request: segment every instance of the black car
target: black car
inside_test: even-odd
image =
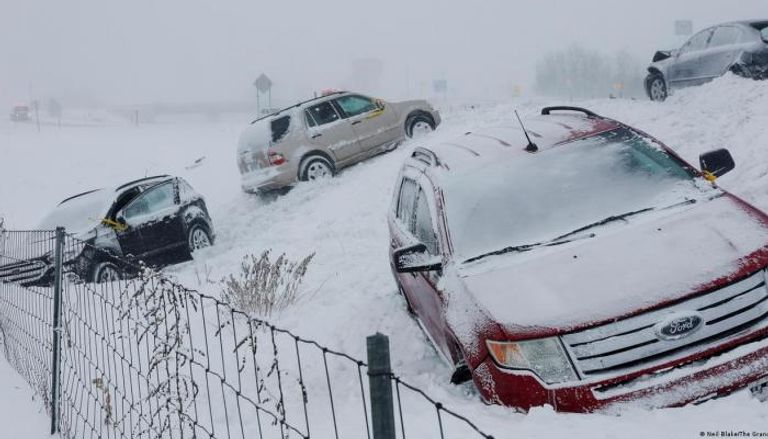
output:
[[[39,228],[47,231],[61,226],[74,238],[67,242],[63,259],[68,271],[89,282],[106,282],[116,280],[135,272],[138,261],[151,266],[162,266],[190,259],[193,251],[212,245],[214,238],[214,230],[204,199],[182,178],[164,175],[136,180],[113,189],[99,189],[83,193],[64,200],[42,221]],[[38,245],[40,255],[26,255],[26,261],[0,266],[0,281],[20,283],[24,285],[48,285],[51,281],[52,266],[51,245]],[[25,247],[25,253],[36,247],[34,242],[17,244]]]
[[[730,71],[741,76],[757,79],[766,79],[768,75],[768,20],[735,22],[722,24],[702,30],[689,39],[679,50],[656,52],[648,69],[649,73],[645,81],[646,91],[651,100],[660,101],[664,100],[672,89],[702,84]]]

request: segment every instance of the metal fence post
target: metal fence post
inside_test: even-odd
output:
[[[65,230],[61,227],[57,227],[55,233],[54,266],[53,307],[53,332],[52,367],[51,402],[51,435],[55,434],[59,429],[58,421],[59,413],[59,406],[60,366],[61,354],[60,350],[61,326],[62,275],[62,259],[65,236]]]
[[[385,335],[378,333],[367,338],[367,347],[368,369],[370,392],[373,439],[396,439],[392,387],[392,376],[389,345],[389,338]]]

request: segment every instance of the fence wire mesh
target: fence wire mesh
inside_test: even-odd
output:
[[[44,402],[62,436],[69,438],[372,438],[367,363],[234,309],[219,298],[183,287],[151,269],[105,253],[88,243],[67,235],[63,242],[62,283],[60,290],[60,357],[55,356],[53,340],[55,232],[49,231],[0,231],[0,340],[5,358],[27,381]],[[489,437],[465,417],[446,408],[423,391],[392,375],[398,438],[448,438]],[[58,358],[58,397],[52,402],[53,358]],[[95,271],[106,266],[116,269],[118,276],[98,277]]]

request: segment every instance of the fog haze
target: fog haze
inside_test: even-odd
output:
[[[655,50],[677,47],[684,38],[674,35],[674,20],[692,19],[695,30],[723,21],[752,18],[768,18],[768,4],[763,0],[630,1],[584,0],[573,2],[547,0],[531,1],[488,0],[479,2],[390,0],[385,2],[334,0],[319,2],[263,2],[239,0],[208,1],[196,0],[133,1],[77,0],[0,0],[0,105],[53,96],[69,105],[126,105],[139,103],[245,101],[256,99],[252,81],[263,71],[274,80],[274,100],[279,103],[302,97],[324,88],[353,88],[390,98],[430,97],[433,79],[447,79],[449,96],[471,99],[505,99],[516,91],[531,95],[536,63],[544,53],[574,44],[608,53],[625,49],[645,66]]]

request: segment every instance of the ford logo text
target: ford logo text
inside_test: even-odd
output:
[[[655,325],[655,331],[658,338],[664,340],[676,340],[690,335],[702,326],[703,320],[699,314],[695,313],[679,313],[671,316]]]

